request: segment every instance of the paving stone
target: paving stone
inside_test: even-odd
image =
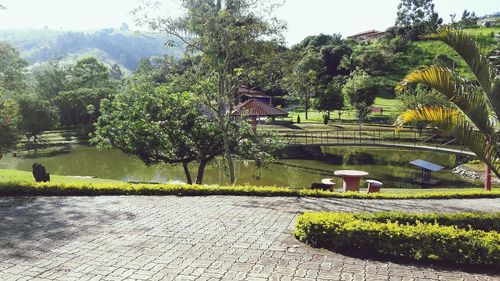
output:
[[[417,212],[456,212],[463,211],[500,212],[500,199],[450,200],[359,200],[274,197],[270,198],[229,196],[195,197],[153,196],[105,196],[101,197],[0,197],[0,280],[170,280],[366,280],[500,280],[500,273],[485,273],[463,272],[459,267],[449,268],[408,263],[397,264],[388,262],[356,258],[321,249],[314,249],[295,240],[290,234],[297,214],[306,211],[347,211],[351,212],[389,210],[397,210]]]

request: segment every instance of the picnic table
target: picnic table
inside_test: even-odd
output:
[[[343,178],[343,188],[344,192],[351,191],[359,192],[360,186],[361,177],[369,175],[369,173],[364,171],[352,170],[339,170],[334,172],[334,176],[339,176]]]

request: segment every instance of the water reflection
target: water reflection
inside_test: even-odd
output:
[[[309,187],[313,182],[317,182],[326,177],[332,177],[333,171],[341,169],[357,169],[369,172],[371,178],[383,181],[385,187],[410,188],[419,188],[410,182],[419,176],[420,171],[410,166],[407,162],[417,159],[423,159],[447,167],[444,171],[433,174],[433,178],[443,181],[439,186],[446,187],[459,187],[475,185],[480,186],[480,182],[469,182],[451,173],[451,169],[456,165],[458,156],[450,154],[425,151],[408,150],[368,147],[324,147],[308,159],[286,159],[278,160],[266,167],[258,169],[253,161],[236,161],[236,171],[239,184],[246,184],[297,187]],[[111,150],[99,151],[93,147],[82,145],[54,148],[49,150],[24,152],[19,152],[17,159],[9,155],[0,160],[0,168],[30,171],[33,162],[43,163],[51,174],[66,175],[91,176],[128,181],[145,182],[156,182],[185,181],[182,167],[174,165],[159,165],[147,167],[140,160],[126,155],[117,150]],[[204,183],[209,184],[228,184],[228,178],[217,159],[207,166]],[[196,168],[192,166],[193,174]],[[336,181],[341,184],[340,178]]]

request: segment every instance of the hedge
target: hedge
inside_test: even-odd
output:
[[[381,217],[393,217],[387,213],[379,216],[360,215],[345,213],[306,213],[298,217],[293,234],[299,240],[315,247],[323,247],[336,250],[359,249],[366,253],[375,253],[421,260],[441,260],[460,264],[485,265],[496,267],[500,266],[500,234],[496,231],[485,231],[474,229],[466,229],[450,225],[440,225],[436,223],[420,222],[417,218],[422,219],[426,215],[407,215],[407,224],[389,220],[380,223]],[[443,215],[431,214],[423,221],[466,221],[476,216],[478,220],[485,220],[480,225],[489,220],[489,217],[477,214],[466,213],[463,219],[458,219],[460,215]],[[400,217],[400,214],[394,214],[394,217]],[[494,214],[497,218],[500,214]]]
[[[385,223],[386,222],[397,222],[400,224],[410,224],[414,225],[418,221],[422,223],[426,223],[437,224],[445,226],[455,226],[462,229],[473,229],[487,231],[495,231],[500,232],[500,212],[494,213],[474,213],[470,212],[456,213],[421,213],[417,214],[413,213],[407,213],[395,211],[390,212],[368,213],[364,213],[354,214],[357,219],[367,220]]]
[[[266,197],[279,196],[302,197],[340,198],[363,199],[450,199],[454,198],[458,199],[473,198],[500,198],[500,190],[489,191],[489,192],[478,189],[477,191],[445,191],[422,193],[370,193],[372,194],[349,192],[336,192],[308,189],[298,189],[275,187],[241,186],[209,186],[177,184],[138,184],[116,183],[72,183],[68,184],[58,183],[7,182],[2,182],[0,185],[0,196],[91,196],[114,195],[168,195],[191,196],[226,195],[243,196],[259,196]]]

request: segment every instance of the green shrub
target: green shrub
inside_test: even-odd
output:
[[[293,235],[301,241],[316,247],[324,247],[334,249],[359,249],[365,252],[371,252],[415,259],[425,259],[449,261],[462,264],[491,265],[498,267],[500,260],[500,234],[495,231],[484,231],[472,229],[463,229],[456,226],[445,226],[434,223],[424,223],[416,220],[417,217],[421,218],[426,215],[413,215],[414,220],[409,224],[404,224],[394,221],[377,222],[380,217],[388,217],[387,213],[379,217],[375,216],[341,213],[322,213],[306,213],[298,217]],[[428,221],[438,218],[438,214],[431,214]],[[450,215],[448,221],[452,220],[461,215]],[[464,214],[465,217],[471,218],[474,214]],[[484,218],[480,215],[476,216],[480,219]],[[443,218],[449,216],[442,214]],[[395,213],[395,217],[401,216]]]
[[[387,222],[397,222],[400,224],[408,224],[415,225],[417,221],[421,223],[438,224],[444,226],[455,226],[462,229],[473,229],[487,231],[500,231],[500,213],[473,213],[469,212],[448,214],[438,213],[424,213],[420,214],[397,212],[390,212],[368,213],[357,214],[354,216],[358,219],[367,220],[384,223]]]
[[[191,196],[225,195],[244,196],[260,196],[264,197],[279,196],[304,197],[339,198],[362,199],[439,199],[462,198],[500,198],[500,190],[496,190],[488,192],[479,189],[476,191],[444,191],[420,193],[376,193],[336,192],[308,189],[297,189],[277,187],[239,186],[208,186],[177,184],[139,184],[117,183],[44,183],[24,182],[0,182],[0,196],[89,196],[112,195],[168,195]]]

